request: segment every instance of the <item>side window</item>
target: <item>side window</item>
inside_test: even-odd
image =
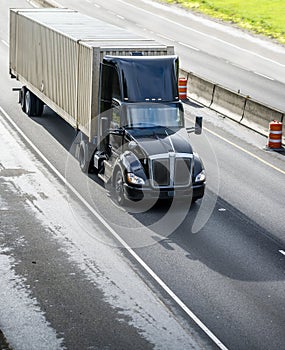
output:
[[[121,95],[120,88],[118,72],[117,71],[112,65],[102,64],[101,83],[101,99],[107,102],[111,102],[112,98],[121,99]]]
[[[114,98],[120,100],[121,100],[121,96],[119,80],[118,72],[114,69],[113,70],[113,74],[112,91],[112,98]]]

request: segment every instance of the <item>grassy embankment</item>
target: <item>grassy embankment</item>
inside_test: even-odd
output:
[[[285,0],[164,0],[165,2],[178,4],[193,11],[197,11],[216,18],[236,24],[242,28],[273,38],[279,41],[280,43],[285,44]]]

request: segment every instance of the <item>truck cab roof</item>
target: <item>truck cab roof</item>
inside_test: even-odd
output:
[[[103,64],[111,65],[115,67],[119,75],[119,79],[122,87],[123,97],[123,101],[128,102],[162,102],[177,101],[179,100],[178,93],[177,76],[178,62],[178,58],[176,55],[162,56],[150,56],[137,55],[133,56],[105,56],[103,60]]]

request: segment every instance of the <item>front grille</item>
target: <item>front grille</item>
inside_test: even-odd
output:
[[[170,176],[169,159],[165,158],[166,159],[154,159],[152,162],[152,167],[153,183],[155,183],[157,187],[158,186],[169,186],[170,184]]]
[[[192,174],[192,156],[188,155],[180,154],[171,153],[157,156],[152,156],[150,160],[150,175],[151,185],[156,188],[161,187],[167,187],[171,188],[176,187],[185,187],[190,186],[191,182]]]
[[[174,181],[174,186],[185,186],[189,185],[191,177],[190,178],[191,168],[191,159],[189,158],[176,158],[175,162]]]

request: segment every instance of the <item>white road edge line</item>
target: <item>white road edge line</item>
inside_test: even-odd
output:
[[[3,108],[0,105],[0,111],[15,129],[30,146],[42,159],[58,177],[77,197],[86,207],[105,227],[113,236],[133,257],[148,273],[164,290],[183,310],[209,337],[221,350],[228,350],[228,348],[209,330],[206,326],[179,298],[162,280],[135,252],[116,232],[105,220],[81,195],[64,177],[51,163],[34,144],[24,133],[17,125]]]
[[[279,250],[280,253],[285,256],[285,251],[283,250]]]

